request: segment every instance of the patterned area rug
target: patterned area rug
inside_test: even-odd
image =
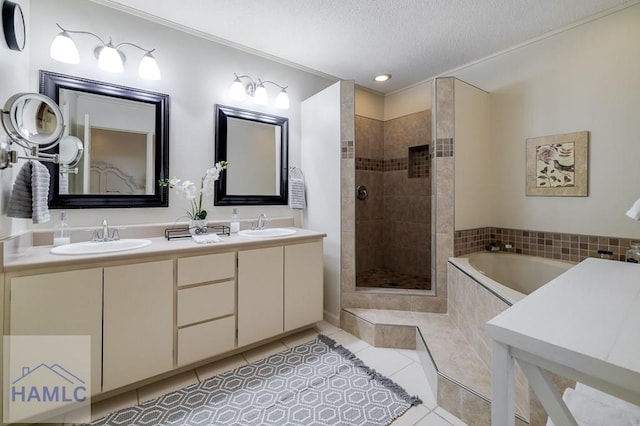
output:
[[[136,406],[117,411],[92,423],[92,425],[272,425],[328,425],[387,425],[412,406],[422,403],[419,398],[409,396],[406,391],[389,379],[372,370],[350,352],[325,335],[320,335],[317,339],[209,379]]]

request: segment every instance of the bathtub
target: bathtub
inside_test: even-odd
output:
[[[452,263],[497,296],[511,305],[571,268],[575,263],[533,256],[500,252],[479,252],[466,256],[451,258]]]

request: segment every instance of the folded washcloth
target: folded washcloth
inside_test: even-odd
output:
[[[203,244],[221,242],[222,238],[215,234],[201,234],[199,235],[192,235],[192,237],[193,241],[199,244]]]
[[[600,392],[593,389],[594,392],[587,391],[588,394],[582,393],[579,386],[576,386],[577,391],[571,388],[566,388],[562,398],[580,426],[638,426],[640,423],[640,416],[635,408],[634,404],[629,404],[612,396]],[[548,419],[547,426],[553,426],[551,419]]]
[[[627,216],[632,219],[636,220],[640,220],[640,199],[638,199],[626,213]]]
[[[37,161],[28,161],[23,166],[18,173],[12,189],[7,211],[7,215],[11,217],[22,218],[32,218],[33,224],[48,222],[50,219],[50,214],[48,208],[48,199],[50,179],[49,171],[44,165]]]

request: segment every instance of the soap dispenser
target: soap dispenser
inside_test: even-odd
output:
[[[240,229],[240,225],[237,213],[237,208],[233,208],[233,212],[232,217],[230,223],[230,233],[237,233]]]
[[[58,246],[68,244],[70,243],[70,234],[67,222],[66,212],[61,210],[59,220],[55,228],[53,238],[53,245]]]

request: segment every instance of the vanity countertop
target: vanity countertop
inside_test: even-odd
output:
[[[298,228],[288,227],[297,230],[295,234],[277,237],[263,238],[244,237],[236,234],[221,236],[222,242],[198,244],[190,238],[180,238],[168,240],[163,237],[151,237],[152,244],[146,247],[132,250],[98,254],[76,255],[58,255],[50,253],[52,246],[33,246],[19,250],[14,253],[5,253],[2,272],[14,272],[27,269],[84,265],[97,264],[114,261],[122,261],[167,255],[198,255],[235,249],[247,249],[280,244],[288,244],[314,240],[325,237],[325,233]]]

